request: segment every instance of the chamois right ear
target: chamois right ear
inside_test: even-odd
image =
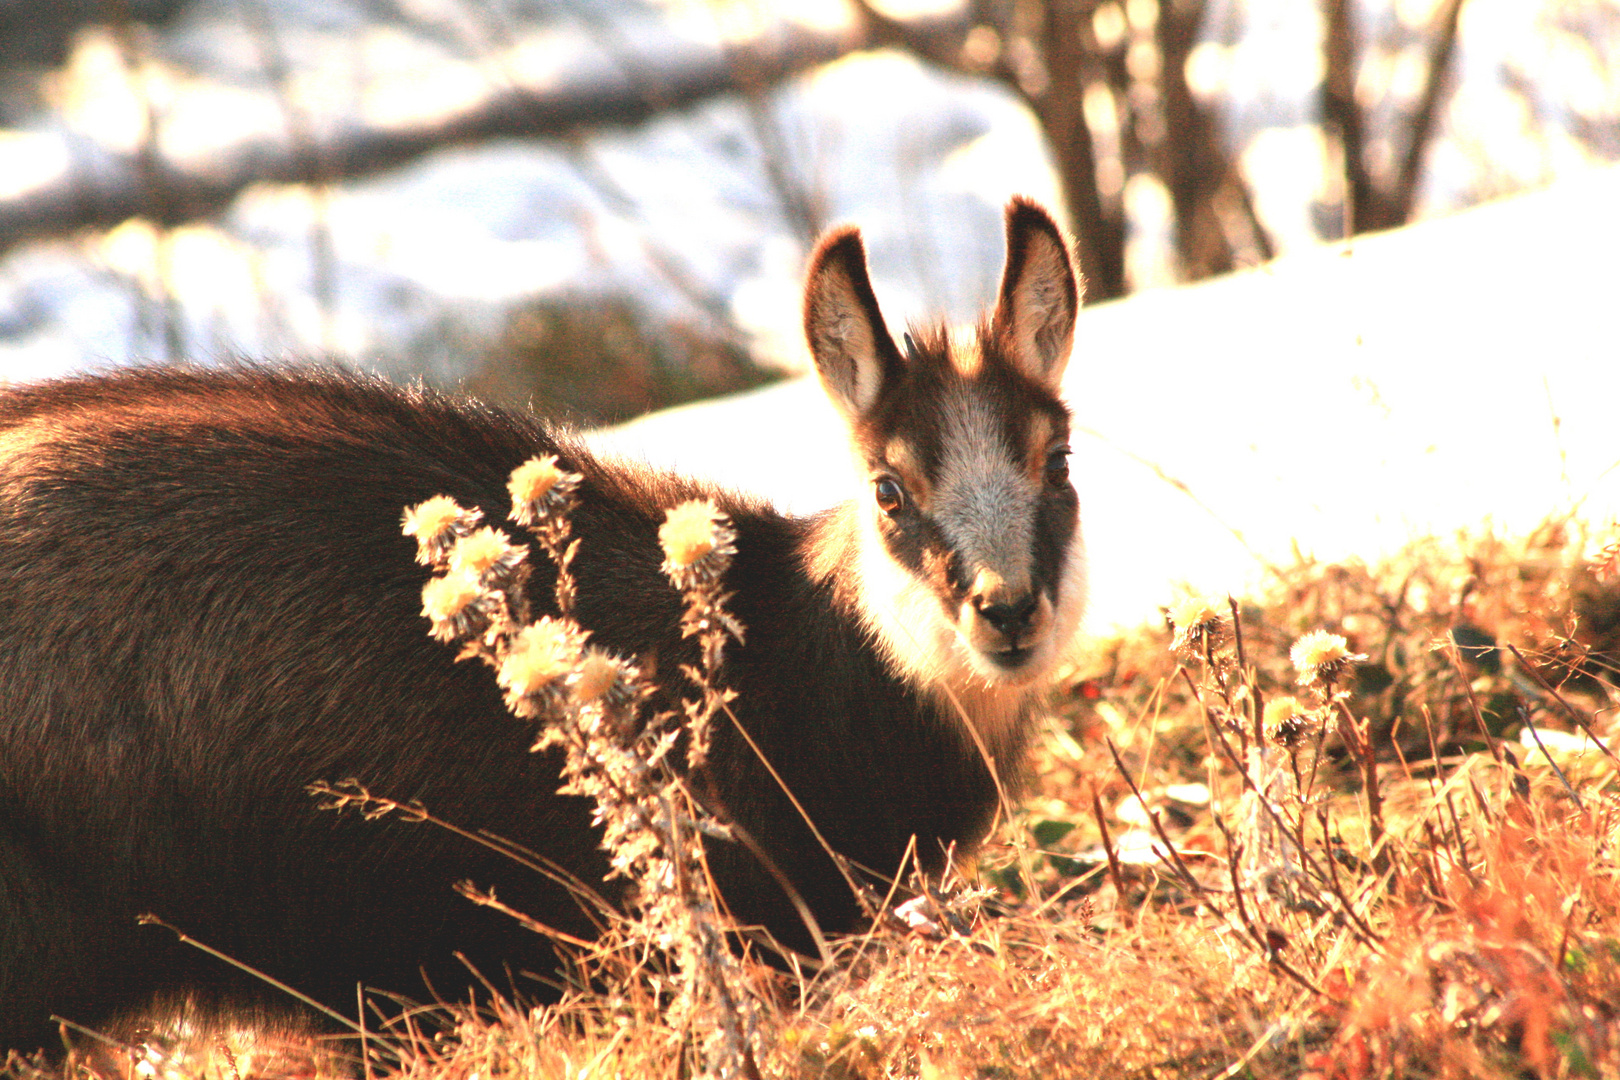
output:
[[[1032,200],[1015,196],[1006,209],[1007,259],[992,324],[996,339],[1010,360],[1030,378],[1057,390],[1072,347],[1080,292],[1067,241],[1049,214]]]
[[[864,248],[858,229],[846,226],[825,236],[812,254],[806,280],[804,308],[805,332],[820,380],[834,404],[851,422],[867,414],[881,396],[882,389],[897,377],[904,363],[883,320],[868,275]]]

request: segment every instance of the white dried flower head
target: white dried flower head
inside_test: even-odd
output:
[[[1601,585],[1620,581],[1620,535],[1616,535],[1614,539],[1598,547],[1588,560],[1588,570]],[[1620,534],[1620,525],[1611,526],[1611,535]]]
[[[1368,658],[1363,654],[1351,654],[1344,636],[1321,630],[1313,630],[1300,637],[1291,648],[1290,659],[1298,674],[1298,683],[1303,686],[1316,686],[1331,687],[1351,664]]]
[[[463,508],[448,496],[438,495],[405,509],[402,520],[403,535],[416,537],[418,544],[417,562],[429,565],[439,564],[451,546],[459,539],[471,533],[483,516],[477,508]]]
[[[1266,738],[1282,746],[1291,748],[1297,746],[1308,736],[1314,733],[1319,726],[1313,713],[1294,697],[1285,695],[1272,697],[1266,702],[1263,714],[1263,728]]]
[[[1181,601],[1170,610],[1167,616],[1175,631],[1171,646],[1173,651],[1203,655],[1206,650],[1212,652],[1226,643],[1229,635],[1228,609],[1206,598],[1194,597]]]
[[[666,557],[661,568],[677,588],[684,590],[713,583],[723,575],[735,551],[736,534],[727,516],[718,509],[712,499],[688,501],[666,511],[666,521],[659,527],[659,541]]]
[[[581,704],[600,703],[604,710],[621,716],[627,708],[636,704],[642,696],[640,670],[636,665],[599,649],[589,648],[584,651],[572,684],[572,694],[575,701]]]
[[[618,662],[614,658],[596,649],[589,649],[580,663],[573,689],[574,699],[582,703],[588,703],[600,699],[611,689],[619,674]]]
[[[445,642],[478,636],[490,625],[493,610],[490,600],[475,577],[464,573],[451,573],[430,579],[424,586],[422,614],[430,620],[430,634],[436,639]]]
[[[510,476],[508,486],[512,499],[511,519],[521,525],[532,526],[558,515],[565,515],[572,509],[576,491],[583,478],[581,474],[570,472],[560,467],[556,454],[534,457],[518,467]]]
[[[504,533],[492,527],[485,526],[458,540],[449,550],[447,559],[450,572],[466,574],[490,586],[502,587],[510,582],[513,574],[526,558],[527,550],[511,543]]]
[[[579,663],[581,651],[588,633],[570,621],[544,616],[514,635],[497,669],[497,682],[505,690],[507,707],[519,717],[533,717],[549,710],[567,697],[567,682]]]

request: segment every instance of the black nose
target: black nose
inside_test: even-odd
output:
[[[1037,605],[1035,594],[1031,593],[1007,602],[987,604],[975,599],[975,608],[980,616],[1008,640],[1015,640],[1028,629]]]

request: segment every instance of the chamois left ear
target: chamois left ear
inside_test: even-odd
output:
[[[858,230],[846,227],[832,232],[822,240],[811,257],[805,285],[804,328],[818,374],[832,401],[852,424],[872,410],[885,387],[895,384],[904,363],[884,322],[868,276],[864,247]]]
[[[992,321],[993,337],[1009,360],[1031,379],[1056,390],[1071,352],[1080,292],[1066,239],[1048,213],[1032,200],[1015,196],[1006,210],[1007,260]]]

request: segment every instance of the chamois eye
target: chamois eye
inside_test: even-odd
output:
[[[874,485],[875,499],[880,509],[887,514],[892,515],[898,511],[904,503],[905,499],[903,488],[893,477],[884,476],[877,479]]]
[[[1049,485],[1056,487],[1062,486],[1068,481],[1069,475],[1068,458],[1071,452],[1070,448],[1064,445],[1050,451],[1046,463],[1046,479]]]

